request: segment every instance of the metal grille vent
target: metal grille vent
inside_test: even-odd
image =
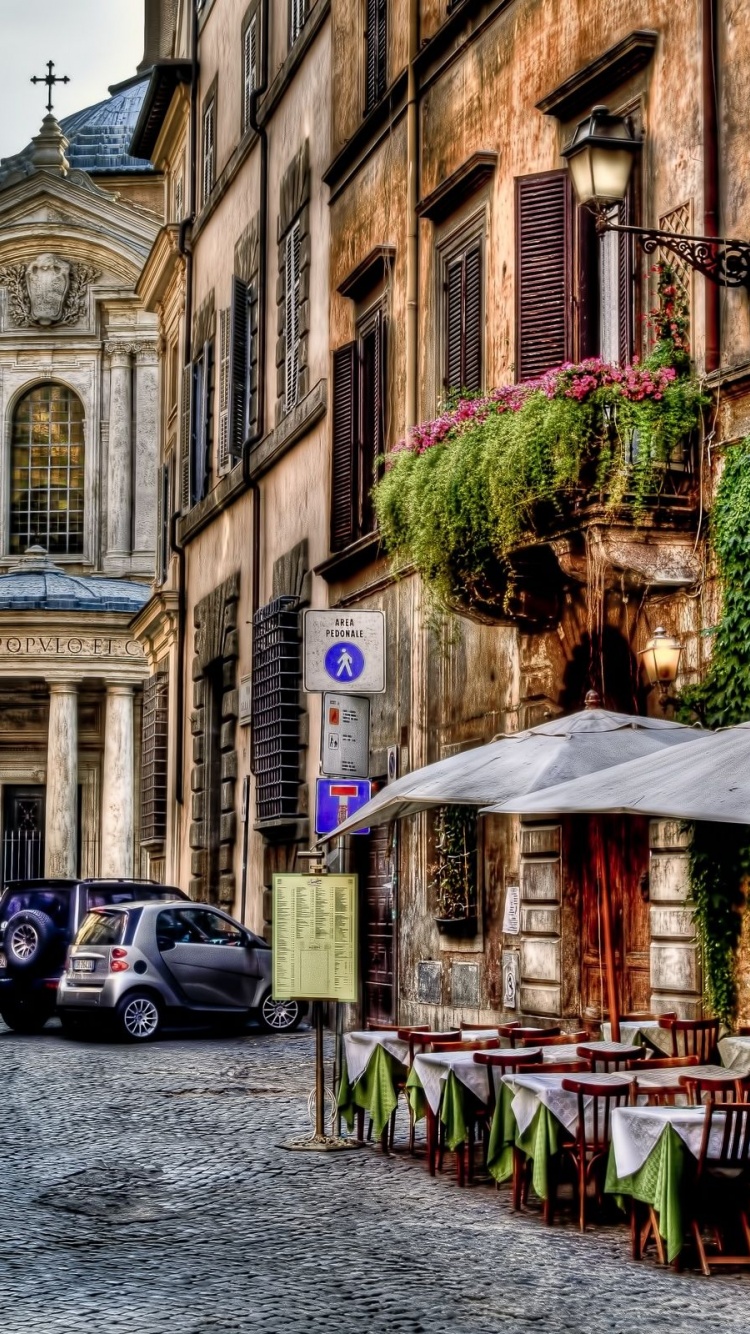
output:
[[[166,839],[167,805],[168,688],[168,671],[160,671],[150,677],[144,688],[142,723],[142,784],[141,837],[142,843],[157,843]]]
[[[299,694],[301,674],[298,609],[300,600],[294,596],[279,596],[257,611],[253,621],[252,736],[252,765],[256,780],[257,818],[259,822],[297,815],[300,781],[300,763]]]

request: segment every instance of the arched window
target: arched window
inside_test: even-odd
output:
[[[33,388],[19,400],[14,414],[11,446],[10,553],[21,554],[33,545],[40,545],[51,555],[75,555],[83,552],[84,478],[84,407],[76,395],[61,385],[50,383]]]

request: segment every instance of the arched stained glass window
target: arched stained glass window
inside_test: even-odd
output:
[[[11,452],[10,553],[21,554],[31,546],[40,545],[51,555],[81,554],[83,549],[84,485],[84,407],[76,395],[61,385],[51,383],[38,386],[24,395],[17,404],[13,420]]]

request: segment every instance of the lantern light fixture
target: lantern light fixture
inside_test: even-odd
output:
[[[562,152],[568,166],[578,203],[595,213],[598,234],[611,231],[635,235],[647,255],[659,248],[669,250],[710,280],[726,287],[750,287],[750,243],[726,238],[687,235],[615,222],[618,206],[626,200],[634,159],[642,150],[642,140],[635,136],[627,119],[609,112],[607,106],[597,105],[578,125],[569,144]]]
[[[662,709],[673,701],[669,692],[676,679],[683,647],[679,639],[671,635],[662,627],[657,627],[639,655],[642,660],[647,679],[650,687],[658,687]]]

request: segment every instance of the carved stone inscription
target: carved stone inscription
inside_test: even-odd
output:
[[[76,264],[54,254],[45,252],[29,263],[8,266],[0,270],[0,282],[7,287],[9,316],[11,323],[18,327],[38,326],[45,327],[56,324],[74,324],[81,318],[85,310],[89,285],[100,276],[100,271],[93,266]]]
[[[35,635],[37,636],[16,636],[0,637],[0,657],[46,656],[59,657],[123,657],[143,658],[143,650],[138,641],[131,639],[104,637],[56,636]]]

